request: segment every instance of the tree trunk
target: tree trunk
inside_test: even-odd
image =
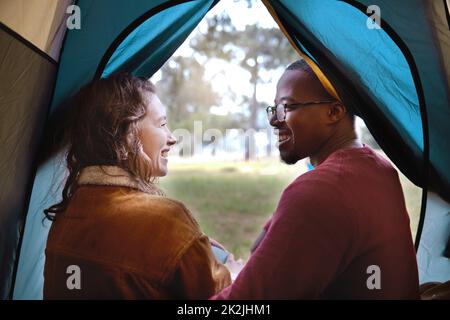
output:
[[[257,126],[258,102],[256,96],[257,91],[258,69],[258,65],[255,58],[255,65],[251,72],[252,74],[251,80],[253,85],[253,91],[252,98],[250,104],[250,129],[256,130]],[[256,149],[254,133],[252,130],[248,134],[248,139],[246,139],[245,148],[246,148],[245,153],[245,161],[249,161],[250,159],[254,159],[256,155]]]

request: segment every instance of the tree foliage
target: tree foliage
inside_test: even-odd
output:
[[[170,126],[177,128],[182,127],[188,129],[192,129],[193,120],[202,120],[204,127],[213,126],[219,129],[230,127],[246,129],[258,129],[262,126],[258,120],[264,110],[263,105],[257,98],[258,86],[271,80],[264,78],[265,71],[283,68],[298,57],[286,38],[278,28],[263,28],[256,24],[246,26],[244,30],[238,30],[225,11],[220,14],[206,18],[206,28],[199,28],[198,32],[191,40],[189,44],[195,54],[189,57],[181,56],[174,56],[162,69],[162,80],[157,84],[160,89],[161,98],[168,108],[170,115]],[[228,97],[245,110],[242,114],[233,114],[227,117],[215,116],[209,112],[211,106],[222,106],[222,97],[214,92],[212,84],[213,79],[205,79],[205,62],[211,59],[219,59],[238,66],[249,73],[250,77],[251,91],[242,96],[232,92],[227,92]],[[253,1],[247,1],[249,7],[253,6]]]

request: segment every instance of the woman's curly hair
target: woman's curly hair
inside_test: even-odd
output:
[[[154,189],[153,182],[151,161],[145,154],[138,136],[138,122],[147,114],[148,93],[155,94],[155,86],[148,80],[121,73],[103,79],[95,80],[82,88],[70,101],[71,116],[70,121],[71,125],[68,129],[68,148],[66,160],[69,173],[62,192],[62,200],[44,211],[46,218],[53,221],[58,214],[64,211],[77,188],[77,180],[82,169],[89,166],[109,165],[118,166],[127,171],[136,181],[142,189]]]

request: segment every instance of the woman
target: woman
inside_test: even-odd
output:
[[[44,299],[146,299],[203,299],[215,294],[230,283],[230,275],[225,266],[215,260],[209,240],[201,231],[196,221],[183,204],[165,197],[163,193],[154,183],[156,178],[167,175],[167,154],[176,141],[168,128],[165,109],[155,93],[154,87],[149,81],[123,74],[119,74],[93,82],[82,89],[74,98],[72,108],[74,113],[67,157],[68,176],[63,192],[61,202],[44,211],[47,218],[54,221],[47,240],[45,269]]]

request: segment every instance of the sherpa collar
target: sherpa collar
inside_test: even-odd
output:
[[[156,185],[152,184],[148,190],[141,187],[137,181],[125,170],[117,166],[106,166],[90,166],[83,168],[78,179],[78,185],[96,185],[117,186],[121,186],[128,187],[139,190],[146,193],[161,195],[165,195],[164,194],[161,189],[159,189]]]

